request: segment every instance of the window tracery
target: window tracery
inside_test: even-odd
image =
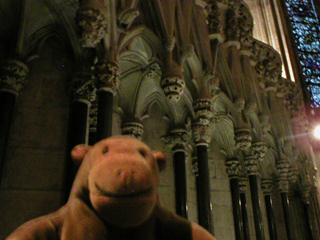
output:
[[[286,0],[285,3],[291,24],[297,47],[300,63],[302,66],[302,73],[305,79],[307,89],[311,97],[311,108],[320,108],[320,26],[318,17],[315,9],[313,0]]]

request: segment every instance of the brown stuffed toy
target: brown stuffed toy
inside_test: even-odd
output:
[[[71,156],[81,164],[72,188],[68,202],[56,212],[30,221],[22,225],[9,236],[6,240],[52,240],[56,239],[71,240],[214,240],[213,236],[197,224],[191,223],[161,207],[158,200],[159,172],[166,167],[166,158],[162,152],[152,152],[147,145],[134,138],[125,136],[115,136],[101,141],[93,146],[78,145],[72,151]]]

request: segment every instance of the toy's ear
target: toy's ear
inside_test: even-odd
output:
[[[82,162],[82,161],[87,153],[92,147],[88,145],[84,144],[79,144],[72,149],[71,154],[73,160],[76,165],[80,166]]]
[[[160,151],[154,151],[153,154],[154,157],[157,162],[159,169],[160,172],[164,170],[166,168],[167,164],[167,159],[164,153]]]

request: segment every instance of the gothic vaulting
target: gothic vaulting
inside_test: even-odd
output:
[[[77,167],[72,163],[69,152],[75,144],[85,143],[92,144],[108,136],[122,134],[134,136],[146,142],[152,149],[164,151],[169,159],[169,166],[162,176],[160,190],[160,203],[180,215],[198,223],[210,231],[220,240],[267,240],[320,239],[317,165],[320,160],[311,135],[300,82],[283,76],[284,56],[267,42],[254,37],[257,25],[249,6],[258,1],[227,0],[11,0],[0,2],[0,180],[0,238],[4,239],[13,230],[27,220],[56,210],[66,201]]]

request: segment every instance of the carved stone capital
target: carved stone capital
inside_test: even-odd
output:
[[[141,140],[142,139],[143,129],[143,125],[139,123],[134,122],[130,122],[125,124],[124,124],[122,128],[121,129],[123,135],[128,135],[136,138]]]
[[[239,187],[240,193],[245,193],[247,191],[248,185],[248,179],[245,177],[243,176],[239,178]]]
[[[262,179],[261,184],[261,188],[265,196],[266,195],[271,195],[273,191],[273,181],[270,179]]]
[[[194,109],[196,117],[198,122],[204,125],[208,125],[213,117],[214,117],[214,113],[212,109],[212,101],[209,99],[199,99],[194,102]]]
[[[102,38],[106,35],[107,31],[107,21],[105,17],[98,9],[90,8],[81,8],[77,11],[76,18],[76,22],[78,29],[78,33],[80,37],[80,42],[83,47],[95,47],[96,44],[99,43]]]
[[[165,142],[166,146],[167,145],[174,151],[172,152],[182,151],[186,152],[187,151],[190,139],[190,134],[184,129],[175,129],[171,131],[170,132],[167,136],[166,136],[161,139]]]
[[[207,124],[195,123],[192,125],[194,140],[194,141],[196,145],[204,145],[208,146],[211,140],[211,132],[210,125]]]
[[[284,179],[278,178],[278,189],[280,193],[289,193],[289,181],[286,179]]]
[[[244,160],[245,165],[247,174],[250,175],[257,175],[259,172],[258,160],[257,159],[255,156],[251,155],[252,156],[246,156]]]
[[[166,77],[161,80],[160,84],[162,89],[163,89],[164,93],[169,100],[173,102],[175,102],[179,101],[182,93],[185,86],[185,82],[184,79],[176,76],[169,76],[171,77]]]
[[[4,60],[0,65],[0,73],[1,71],[0,80],[0,88],[1,90],[12,91],[17,96],[21,89],[26,86],[28,75],[29,70],[27,66],[27,65],[18,60],[14,59]]]
[[[81,72],[74,74],[70,85],[70,90],[74,96],[74,100],[86,100],[90,102],[91,102],[95,101],[96,97],[95,77],[94,74],[85,72]]]
[[[191,171],[194,176],[197,177],[199,174],[198,161],[196,157],[193,157],[192,160],[191,167]]]
[[[306,176],[302,179],[301,184],[302,198],[304,202],[308,204],[310,201],[310,197],[311,197],[310,193],[312,188],[311,179],[310,181],[310,176],[306,175],[308,176]]]
[[[256,142],[252,144],[251,147],[253,153],[257,158],[259,161],[263,161],[265,158],[267,147],[265,142]]]
[[[98,105],[99,104],[95,103],[94,104],[93,103],[89,109],[89,131],[92,132],[96,132],[97,128],[97,121],[98,109]]]
[[[118,87],[120,82],[119,78],[120,74],[119,66],[118,62],[114,61],[104,60],[97,64],[96,69],[96,74],[99,81],[98,86],[99,90],[100,88],[104,88],[117,89]]]
[[[288,178],[290,182],[295,183],[298,181],[299,171],[297,167],[298,166],[292,165],[291,165],[289,169]]]
[[[252,140],[251,133],[252,132],[248,129],[239,129],[235,131],[235,136],[236,148],[241,150],[244,151],[250,148]]]
[[[276,161],[276,166],[278,174],[278,188],[280,192],[288,193],[289,191],[289,175],[290,167],[289,163],[287,159],[281,159]]]
[[[284,177],[288,178],[290,169],[290,165],[287,159],[281,159],[276,161],[276,167],[279,175],[282,176],[286,176]]]
[[[239,160],[237,159],[228,159],[225,164],[226,166],[226,171],[230,179],[234,178],[238,178],[240,176],[241,172],[241,165]]]

